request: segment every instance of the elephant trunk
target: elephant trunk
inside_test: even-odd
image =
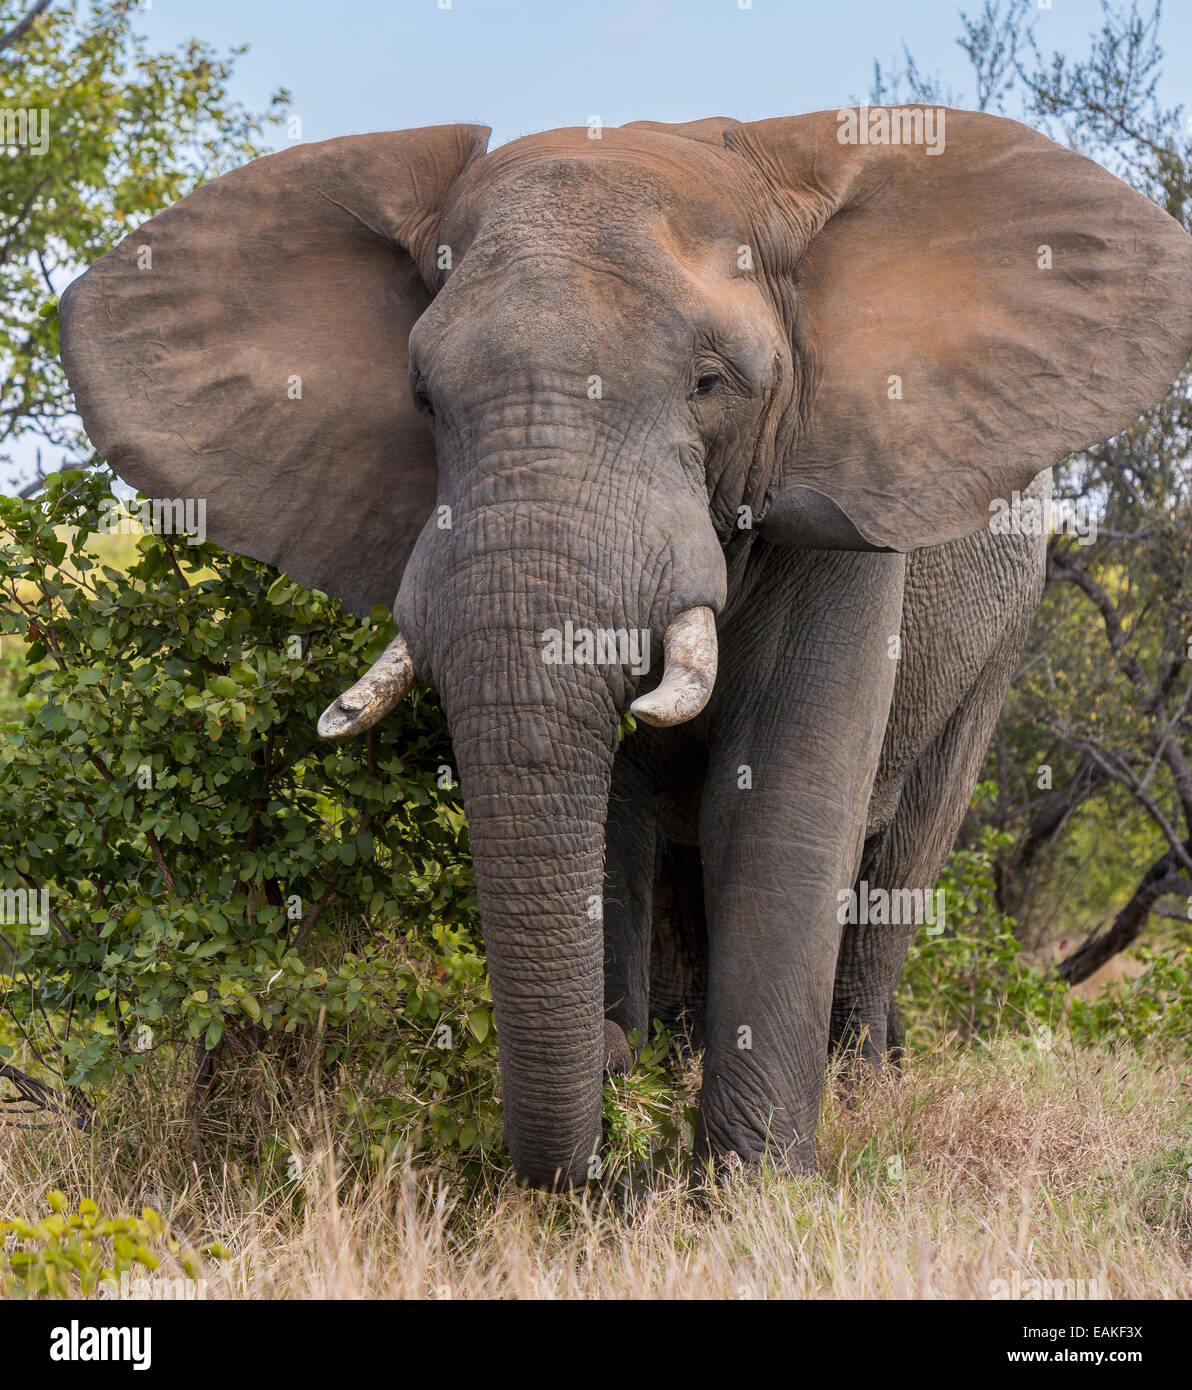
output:
[[[497,1017],[503,1075],[506,1137],[519,1175],[540,1186],[567,1185],[596,1175],[600,1145],[601,1076],[604,1056],[602,886],[604,835],[618,698],[605,676],[578,672],[550,680],[534,632],[522,625],[495,643],[461,642],[457,649],[483,654],[447,676],[447,702],[469,817],[474,866]],[[660,685],[631,706],[646,722],[666,726],[695,716],[707,701],[717,672],[715,624],[711,608],[696,605],[677,616],[665,630],[665,671]],[[318,725],[323,737],[341,738],[367,729],[403,696],[414,676],[406,638],[399,636],[361,679],[326,710]]]
[[[446,700],[469,824],[475,876],[498,1031],[506,1141],[518,1173],[524,1181],[543,1187],[569,1186],[596,1176],[601,1143],[601,1098],[603,1055],[603,955],[602,900],[604,828],[617,718],[602,681],[576,681],[567,696],[541,700],[508,689],[521,684],[506,649],[470,672],[472,690],[485,692],[470,704],[451,694]],[[448,678],[444,689],[459,690],[456,681]]]
[[[620,474],[602,472],[595,487],[591,454],[553,449],[564,427],[554,424],[540,448],[469,456],[468,487],[453,498],[453,525],[426,528],[403,579],[394,614],[409,642],[413,666],[439,693],[449,725],[468,823],[499,1041],[506,1141],[519,1176],[541,1187],[566,1186],[596,1176],[600,1150],[604,1027],[603,892],[605,827],[619,719],[644,683],[653,686],[664,654],[669,678],[641,714],[649,721],[668,724],[695,716],[716,677],[713,609],[724,601],[724,562],[702,498],[690,490],[633,492]],[[495,425],[468,437],[490,442],[502,432]],[[552,489],[549,506],[538,491],[549,475]],[[447,452],[448,475],[458,467]]]

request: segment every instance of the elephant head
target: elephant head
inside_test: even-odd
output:
[[[599,1145],[602,1059],[602,853],[610,771],[624,709],[662,726],[698,715],[716,677],[715,619],[750,621],[734,604],[741,557],[757,534],[779,546],[907,550],[964,536],[988,520],[990,505],[1069,452],[1120,430],[1169,387],[1192,340],[1192,245],[1173,219],[1099,167],[1014,121],[947,110],[947,148],[935,158],[916,144],[843,144],[837,112],[763,121],[549,131],[485,152],[486,130],[462,125],[345,138],[271,154],[203,187],[140,228],[72,285],[61,303],[63,357],[88,433],[115,470],[149,494],[204,496],[212,539],[280,567],[362,612],[393,599],[401,637],[320,724],[333,738],[368,728],[419,678],[438,689],[450,724],[468,813],[500,1041],[507,1140],[519,1174],[541,1184],[582,1180]]]

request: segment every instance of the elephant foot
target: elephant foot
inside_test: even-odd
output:
[[[808,1122],[804,1137],[779,1135],[749,1126],[734,1126],[717,1120],[715,1111],[710,1115],[707,1096],[701,1098],[695,1129],[692,1176],[695,1185],[715,1188],[751,1174],[771,1174],[784,1178],[798,1179],[812,1175],[816,1172],[816,1150],[812,1125]]]
[[[604,1022],[604,1073],[606,1077],[625,1075],[631,1071],[634,1059],[625,1034],[621,1027],[607,1018]]]

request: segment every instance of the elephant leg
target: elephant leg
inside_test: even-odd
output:
[[[659,847],[649,978],[650,1015],[678,1035],[684,1047],[692,1052],[703,1045],[707,988],[708,949],[702,863],[698,847],[678,844],[663,838]]]
[[[853,884],[862,853],[867,812],[894,684],[889,638],[900,630],[903,557],[853,553],[803,552],[766,559],[780,574],[755,592],[747,626],[728,626],[722,644],[721,671],[732,674],[735,700],[715,706],[700,826],[710,951],[704,1072],[697,1137],[697,1157],[720,1159],[734,1153],[749,1163],[768,1158],[796,1171],[810,1169],[828,1048],[833,982],[840,937],[839,896]],[[778,629],[782,636],[760,649],[751,634]],[[774,602],[784,606],[782,615],[766,611]]]
[[[901,1043],[891,1036],[899,1030],[894,1014],[893,992],[915,929],[894,925],[849,925],[844,930],[834,985],[831,1024],[831,1048],[858,1055],[873,1066],[879,1066],[890,1048]],[[865,859],[858,881],[871,889],[885,885],[888,880],[874,877],[880,871]]]
[[[656,854],[657,828],[650,789],[642,772],[622,754],[614,760],[607,819],[603,914],[604,938],[605,1018],[627,1034],[636,1031],[645,1032],[649,1026],[649,979],[650,941]]]
[[[886,890],[890,902],[899,890],[931,892],[960,830],[1025,634],[1022,624],[1015,624],[937,737],[906,772],[892,820],[867,839],[856,891]],[[917,925],[851,924],[845,928],[837,963],[832,1010],[831,1034],[833,1046],[858,1052],[870,1065],[879,1065],[891,1048],[902,1048],[893,997],[907,950]]]

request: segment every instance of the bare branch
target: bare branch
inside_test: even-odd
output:
[[[0,1097],[0,1104],[7,1108],[7,1113],[20,1115],[50,1111],[66,1114],[73,1112],[74,1123],[83,1130],[90,1126],[90,1110],[81,1095],[76,1094],[68,1098],[58,1091],[8,1063],[0,1059],[0,1079],[10,1082],[16,1091],[16,1095]]]
[[[1159,899],[1170,894],[1192,895],[1192,882],[1175,872],[1175,855],[1169,851],[1151,866],[1128,902],[1119,912],[1108,930],[1102,933],[1093,932],[1075,952],[1060,963],[1056,970],[1061,978],[1074,985],[1088,978],[1112,957],[1130,945],[1137,939]],[[1182,847],[1187,858],[1187,847]]]
[[[1124,758],[1101,749],[1087,740],[1071,739],[1073,743],[1081,748],[1097,763],[1108,776],[1127,789],[1148,813],[1167,839],[1176,858],[1183,867],[1192,873],[1192,855],[1155,801],[1146,791]]]
[[[32,9],[15,25],[6,33],[0,37],[0,52],[17,43],[21,39],[38,17],[48,9],[53,0],[37,0]]]

